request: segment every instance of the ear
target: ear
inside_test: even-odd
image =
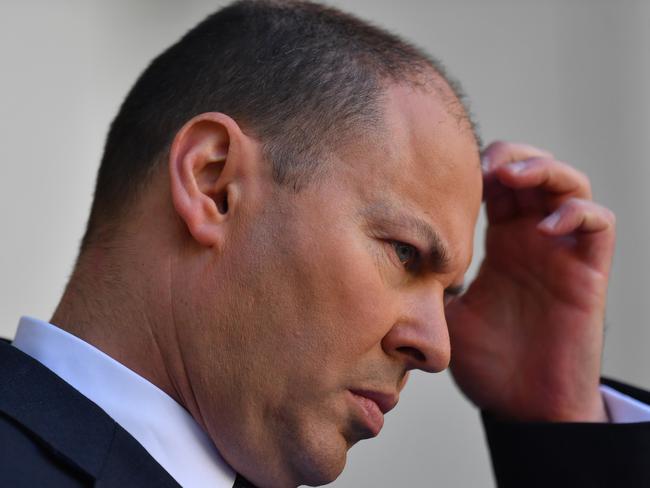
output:
[[[201,114],[188,121],[176,135],[171,147],[169,161],[169,172],[172,197],[174,208],[186,225],[192,237],[201,245],[210,247],[221,246],[228,230],[228,224],[240,207],[240,193],[242,180],[250,170],[251,158],[256,153],[248,146],[256,144],[253,140],[244,134],[234,120],[224,114],[211,112]]]

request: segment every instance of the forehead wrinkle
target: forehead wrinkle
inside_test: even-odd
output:
[[[417,216],[403,211],[401,207],[395,203],[389,200],[376,202],[364,208],[362,214],[366,221],[370,221],[380,226],[400,229],[405,229],[415,234],[420,241],[424,242],[436,268],[443,270],[447,270],[451,264],[451,256],[449,251],[449,247],[441,236],[428,222]]]

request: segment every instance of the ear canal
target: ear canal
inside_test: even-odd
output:
[[[217,202],[217,208],[219,212],[223,215],[225,215],[228,211],[228,197],[227,192],[223,192],[223,194],[222,194]]]

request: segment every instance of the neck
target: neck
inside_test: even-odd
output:
[[[171,308],[169,259],[163,260],[150,255],[145,257],[131,251],[132,246],[117,245],[109,247],[88,249],[80,257],[60,302],[49,322],[89,343],[160,388],[182,405],[193,413],[193,397],[187,383],[184,373],[181,358],[176,347],[173,319]]]

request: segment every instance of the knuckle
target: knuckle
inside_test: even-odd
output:
[[[580,192],[584,192],[590,195],[592,190],[592,187],[590,179],[583,171],[579,170],[567,162],[558,160],[555,163],[562,167],[568,176],[574,181],[577,186],[577,188]]]

